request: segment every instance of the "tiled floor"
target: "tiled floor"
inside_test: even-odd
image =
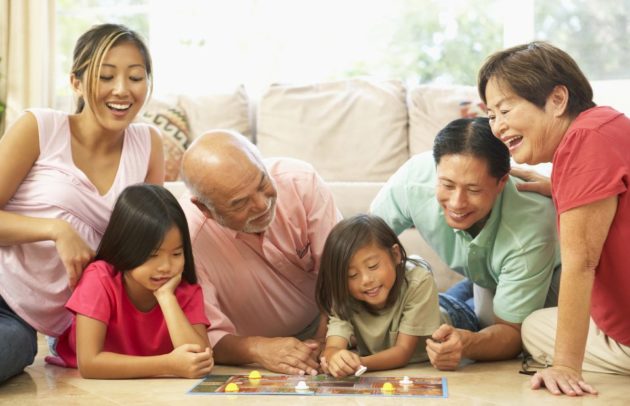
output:
[[[529,389],[529,377],[518,373],[520,362],[516,360],[505,362],[471,364],[456,372],[439,372],[427,364],[417,364],[386,373],[373,373],[377,375],[404,376],[443,376],[447,378],[449,395],[447,399],[397,398],[369,397],[281,396],[216,396],[190,395],[186,393],[199,381],[180,379],[102,380],[88,380],[80,378],[77,371],[46,365],[42,359],[47,350],[44,342],[40,340],[40,354],[35,363],[22,374],[0,386],[0,405],[88,405],[92,406],[109,405],[170,405],[177,404],[196,405],[305,405],[408,405],[412,404],[435,405],[449,404],[468,405],[495,405],[518,404],[541,406],[551,404],[592,405],[630,405],[630,377],[595,374],[585,374],[585,378],[600,391],[599,395],[580,398],[555,397],[543,391],[533,391]],[[219,374],[248,373],[251,368],[240,368],[217,366],[213,372]]]

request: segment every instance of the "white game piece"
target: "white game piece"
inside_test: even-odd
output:
[[[305,381],[299,381],[297,385],[295,387],[296,390],[308,390],[309,388]]]
[[[355,371],[355,376],[360,376],[367,371],[367,367],[362,365],[357,369],[356,373]]]
[[[404,376],[402,380],[399,381],[401,385],[410,385],[414,382],[411,380],[410,380],[408,376]]]

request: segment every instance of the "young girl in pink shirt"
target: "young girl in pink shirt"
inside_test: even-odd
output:
[[[144,184],[127,187],[117,200],[94,261],[87,268],[66,306],[75,315],[72,325],[59,337],[56,349],[58,356],[46,358],[47,362],[68,367],[77,367],[84,378],[117,379],[170,375],[189,378],[197,378],[207,375],[213,366],[213,359],[206,331],[210,323],[204,313],[202,291],[197,282],[187,222],[184,213],[173,195],[161,186]]]

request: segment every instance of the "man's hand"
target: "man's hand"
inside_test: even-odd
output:
[[[596,395],[599,392],[590,385],[586,383],[582,377],[580,372],[568,367],[558,366],[554,366],[538,371],[531,379],[531,389],[538,389],[545,387],[550,392],[555,395],[565,394],[569,396],[582,396],[588,393]]]
[[[311,357],[315,363],[318,363],[318,359],[320,358],[320,355],[323,350],[325,346],[325,339],[307,339],[302,342],[313,350],[311,352]]]
[[[271,371],[287,374],[296,375],[317,375],[319,365],[317,361],[320,350],[320,344],[313,340],[308,340],[303,342],[293,337],[280,337],[276,338],[266,338],[261,340],[257,345],[256,353],[258,354],[257,361],[265,368]]]
[[[516,188],[520,191],[528,191],[538,193],[545,196],[550,197],[552,196],[551,191],[551,183],[549,178],[534,171],[515,167],[513,167],[510,172],[511,175],[526,181],[525,183],[520,183],[516,184]]]
[[[433,333],[432,337],[426,340],[426,348],[431,364],[436,368],[440,370],[455,370],[461,361],[464,347],[460,332],[451,326],[443,324]]]

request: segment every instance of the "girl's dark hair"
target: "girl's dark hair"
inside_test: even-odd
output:
[[[131,270],[145,263],[153,252],[161,245],[166,234],[174,225],[178,228],[182,239],[185,263],[182,279],[192,284],[197,282],[188,225],[183,210],[171,192],[159,185],[147,184],[139,184],[126,187],[117,199],[109,222],[97,251],[95,260],[103,260],[114,266],[117,271],[122,272]]]
[[[398,245],[400,249],[401,261],[395,265],[396,273],[396,279],[387,299],[386,306],[392,305],[398,298],[402,285],[405,281],[405,264],[407,260],[407,255],[395,232],[379,216],[360,214],[341,221],[332,229],[324,245],[316,288],[316,300],[320,309],[328,315],[334,314],[344,320],[349,320],[358,303],[350,294],[348,284],[348,270],[353,255],[360,249],[373,243],[388,251],[393,262],[392,246]],[[369,312],[374,313],[373,309],[362,303]]]
[[[566,87],[569,93],[567,111],[568,117],[575,117],[583,111],[595,106],[592,88],[586,77],[572,57],[562,50],[544,41],[537,41],[526,44],[519,45],[492,54],[485,61],[478,74],[478,92],[483,102],[487,104],[486,95],[487,84],[493,78],[498,81],[499,85],[507,85],[515,94],[540,108],[544,109],[548,97],[557,85],[562,85]]]
[[[489,174],[498,180],[504,177],[510,170],[510,158],[509,151],[505,144],[493,135],[487,118],[477,117],[479,118],[463,118],[455,120],[444,127],[437,135],[434,142],[433,151],[433,155],[436,165],[440,162],[441,158],[446,155],[470,155],[485,160],[488,166]]]
[[[152,87],[152,63],[149,51],[140,35],[123,25],[113,24],[102,24],[94,26],[80,37],[76,43],[73,54],[73,64],[71,72],[75,77],[83,82],[86,90],[85,95],[90,101],[94,101],[97,93],[98,81],[102,64],[106,54],[112,47],[126,42],[134,44],[138,49],[143,58],[147,76],[150,85],[149,90],[150,95]],[[85,103],[84,97],[80,97],[77,103],[76,114],[80,113],[84,109]]]

